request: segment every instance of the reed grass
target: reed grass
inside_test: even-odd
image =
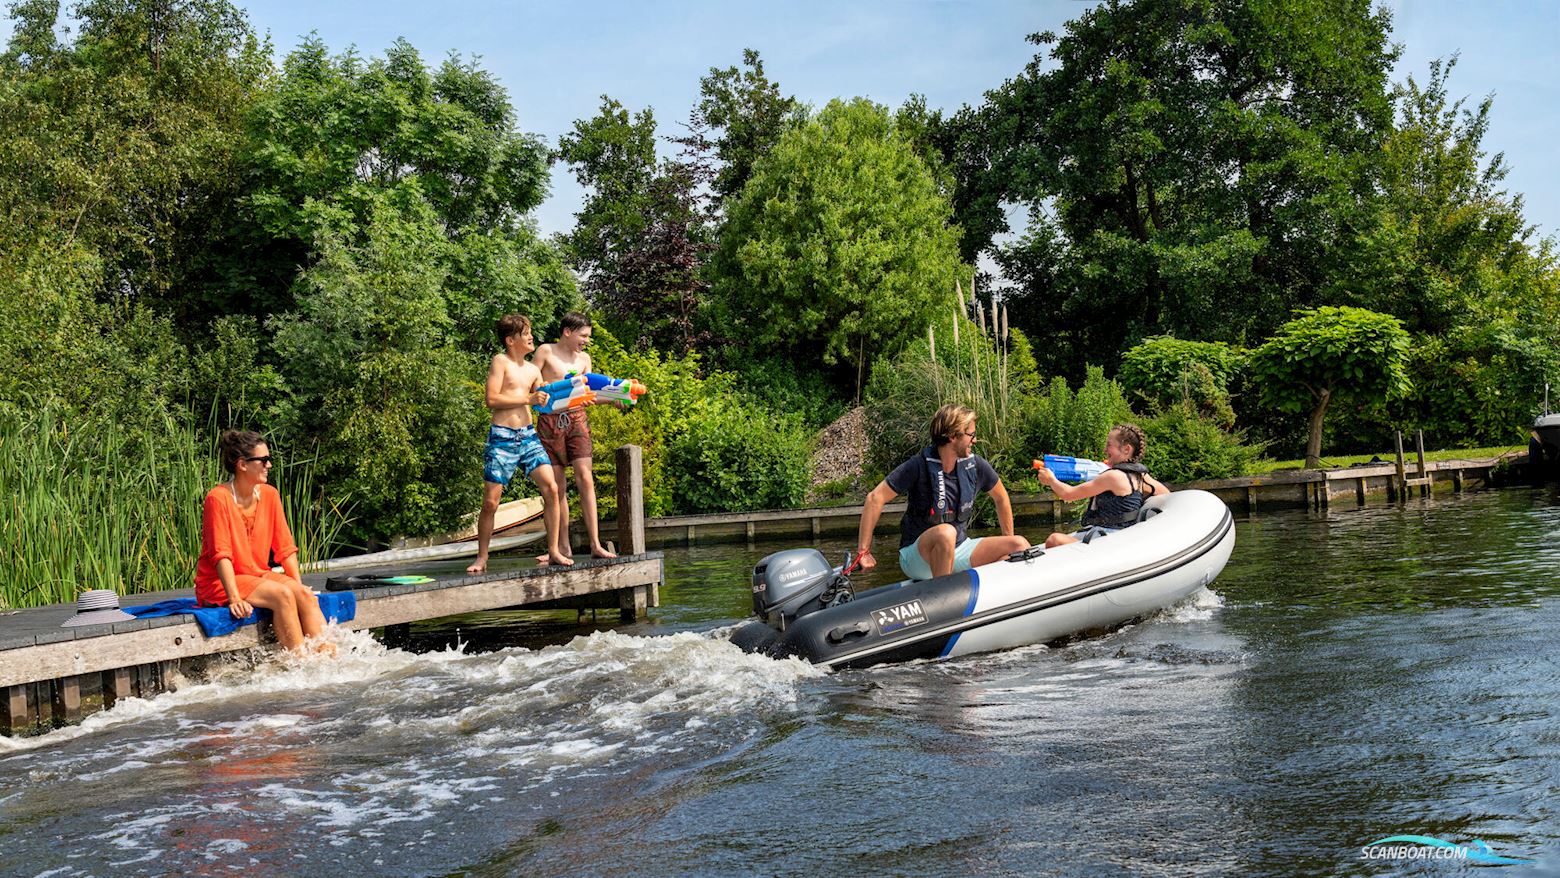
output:
[[[979,453],[1005,475],[1016,475],[1024,470],[1025,431],[1033,402],[1013,390],[1009,374],[1010,336],[1007,325],[1006,307],[992,297],[987,308],[978,298],[973,278],[967,306],[964,300],[962,287],[956,282],[957,303],[939,348],[936,323],[929,327],[927,372],[933,400],[967,405],[976,412],[979,435]]]
[[[0,604],[16,608],[72,602],[82,589],[108,588],[125,595],[191,586],[201,543],[201,503],[209,488],[225,478],[217,458],[215,426],[197,430],[165,414],[129,428],[113,420],[68,415],[54,407],[0,416],[0,540]],[[305,564],[334,550],[348,520],[346,512],[317,493],[312,459],[272,470]]]

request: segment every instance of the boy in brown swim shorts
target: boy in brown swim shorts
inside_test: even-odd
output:
[[[538,414],[536,425],[538,436],[550,459],[557,484],[563,487],[566,466],[572,466],[582,509],[582,516],[593,556],[603,558],[616,557],[600,541],[596,495],[592,467],[592,440],[586,409],[582,407],[551,414]],[[589,317],[578,312],[568,312],[561,317],[559,341],[539,346],[531,360],[540,368],[544,385],[572,374],[582,374],[592,371],[591,356],[584,350],[591,337],[592,325]],[[565,524],[562,552],[568,557],[573,558],[567,535],[568,512],[565,497],[562,520]]]

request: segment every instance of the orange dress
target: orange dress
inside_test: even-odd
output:
[[[222,606],[228,604],[228,597],[217,572],[218,561],[225,558],[232,562],[239,597],[246,599],[266,578],[291,583],[291,578],[271,570],[268,557],[280,565],[298,551],[285,519],[279,493],[271,485],[261,485],[258,499],[247,512],[239,508],[227,483],[212,488],[205,497],[203,506],[202,549],[197,565],[194,588],[200,606]]]

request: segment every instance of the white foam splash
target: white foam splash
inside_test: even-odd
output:
[[[1210,620],[1216,611],[1225,605],[1223,597],[1204,586],[1178,603],[1162,610],[1157,615],[1157,619],[1174,623],[1186,623],[1206,621]]]

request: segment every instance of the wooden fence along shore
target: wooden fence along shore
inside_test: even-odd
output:
[[[190,615],[177,615],[77,627],[59,627],[74,614],[74,605],[55,605],[0,616],[0,734],[31,734],[78,721],[84,716],[129,697],[145,697],[173,688],[181,676],[181,663],[197,664],[214,655],[263,646],[273,640],[267,626],[247,626],[222,637],[206,638]],[[659,606],[659,586],[664,580],[662,555],[646,551],[643,510],[641,449],[629,445],[617,450],[619,518],[617,522],[619,559],[580,559],[570,568],[540,568],[466,576],[445,576],[426,583],[375,587],[357,591],[355,619],[341,624],[350,629],[384,629],[388,637],[398,636],[412,622],[496,609],[617,609],[626,622],[641,618],[649,607]],[[123,597],[120,604],[133,607],[193,594],[192,588]],[[327,574],[304,574],[308,584],[322,591]],[[406,574],[406,569],[382,572]]]
[[[1282,471],[1266,475],[1173,485],[1181,489],[1196,488],[1213,492],[1235,511],[1251,514],[1263,508],[1298,508],[1327,509],[1339,503],[1364,505],[1371,496],[1393,502],[1411,495],[1445,491],[1459,493],[1469,486],[1487,486],[1500,483],[1506,470],[1516,473],[1526,464],[1526,453],[1490,458],[1425,462],[1421,451],[1417,462],[1406,461],[1400,452],[1397,462],[1329,470]],[[861,505],[725,514],[674,516],[649,520],[646,535],[652,546],[781,538],[816,540],[825,535],[855,534],[862,509]],[[1027,525],[1063,523],[1070,517],[1069,505],[1048,494],[1012,495],[1016,522]],[[887,504],[877,530],[881,534],[896,530],[904,502]]]
[[[617,450],[619,518],[616,524],[622,557],[612,560],[581,560],[569,570],[537,569],[444,578],[430,583],[373,588],[357,592],[357,617],[344,625],[354,629],[382,628],[392,638],[412,622],[493,609],[618,609],[623,619],[634,620],[659,603],[659,586],[664,580],[662,555],[645,546],[792,537],[804,541],[856,532],[861,506],[643,519],[641,449],[627,445]],[[270,640],[269,632],[253,625],[223,637],[208,639],[187,615],[69,628],[58,627],[75,609],[69,604],[0,616],[0,734],[32,734],[71,722],[126,697],[145,697],[175,686],[181,662],[197,662],[215,654],[259,647]],[[1471,486],[1490,486],[1521,475],[1526,455],[1470,460],[1407,464],[1400,453],[1396,463],[1327,470],[1294,471],[1176,486],[1212,491],[1235,510],[1249,514],[1268,508],[1328,509],[1336,504],[1364,505],[1373,496],[1392,502],[1437,491],[1460,492]],[[1014,496],[1015,518],[1028,525],[1066,521],[1070,506],[1048,495]],[[123,604],[133,606],[190,594],[188,590],[124,597]],[[903,503],[888,505],[879,532],[895,529]],[[309,584],[322,589],[326,574],[307,574]]]

